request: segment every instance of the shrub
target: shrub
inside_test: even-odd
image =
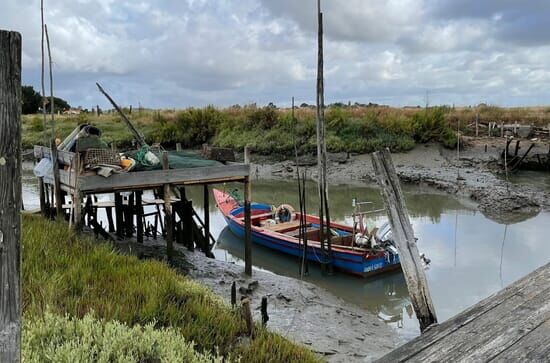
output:
[[[123,323],[116,321],[103,322],[97,319],[91,314],[87,314],[81,319],[56,315],[47,311],[42,318],[24,318],[22,341],[22,357],[24,362],[91,362],[213,362],[222,362],[222,357],[215,357],[208,353],[199,353],[194,350],[193,343],[187,342],[183,336],[174,328],[164,328],[156,329],[154,323],[149,323],[143,326],[137,324],[131,327]]]

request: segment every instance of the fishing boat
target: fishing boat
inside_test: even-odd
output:
[[[361,276],[368,276],[400,268],[399,255],[391,237],[391,229],[388,224],[384,224],[378,229],[374,229],[369,233],[355,233],[355,228],[332,222],[330,223],[331,239],[331,251],[328,256],[326,249],[321,249],[320,236],[320,220],[316,216],[304,214],[307,245],[305,256],[310,262],[331,264],[335,268],[348,273]],[[280,252],[299,257],[304,257],[304,248],[300,234],[300,213],[295,212],[290,205],[284,204],[275,209],[270,204],[251,203],[251,238],[252,242]],[[244,207],[238,197],[221,190],[213,189],[214,198],[230,229],[237,236],[243,239],[245,234],[244,215]]]

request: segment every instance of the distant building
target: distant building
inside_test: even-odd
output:
[[[80,114],[82,110],[79,108],[76,109],[72,108],[64,111],[63,110],[63,114],[72,115],[78,115]]]

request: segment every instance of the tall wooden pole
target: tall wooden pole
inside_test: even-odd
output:
[[[63,205],[61,194],[60,184],[59,165],[57,155],[57,150],[55,124],[54,116],[55,112],[53,86],[53,76],[51,52],[48,32],[46,23],[44,25],[44,31],[46,39],[49,63],[50,91],[50,99],[51,121],[51,137],[50,139],[51,151],[54,185],[54,193],[56,209],[56,215],[60,216],[62,213],[62,203]]]
[[[428,287],[427,281],[421,261],[413,231],[397,174],[394,167],[389,150],[384,150],[373,153],[372,158],[375,174],[382,189],[382,194],[386,206],[388,218],[391,226],[393,238],[398,248],[401,265],[405,278],[412,303],[422,331],[432,324],[437,323],[437,318]]]
[[[20,278],[21,258],[20,249],[21,227],[21,219],[20,215],[21,205],[21,104],[22,99],[21,90],[21,36],[18,32],[0,31],[0,203],[0,362],[20,362],[21,282]]]
[[[42,106],[43,122],[44,142],[44,146],[48,145],[46,137],[47,124],[46,107],[45,87],[44,72],[45,67],[44,44],[45,37],[44,24],[44,13],[43,0],[41,0],[41,76]]]
[[[245,274],[252,277],[252,253],[251,230],[251,186],[249,180],[247,176],[244,183],[244,199],[245,207],[244,205],[245,239]]]
[[[330,263],[331,254],[330,231],[330,222],[328,214],[328,203],[326,177],[327,160],[326,157],[325,129],[324,110],[324,72],[323,49],[323,14],[321,10],[320,0],[317,1],[318,24],[318,57],[317,80],[317,126],[316,130],[317,134],[318,179],[319,208],[320,230],[320,235],[321,249],[325,252],[323,258],[328,259],[322,262],[322,268],[325,272],[327,262]],[[328,241],[328,253],[326,252],[327,246]]]

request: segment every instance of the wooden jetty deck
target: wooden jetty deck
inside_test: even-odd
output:
[[[450,361],[471,362],[486,362],[490,361],[505,362],[550,362],[550,262],[532,273],[441,324],[427,330],[422,335],[381,358],[378,362],[401,362],[405,361],[418,362],[446,362]]]

